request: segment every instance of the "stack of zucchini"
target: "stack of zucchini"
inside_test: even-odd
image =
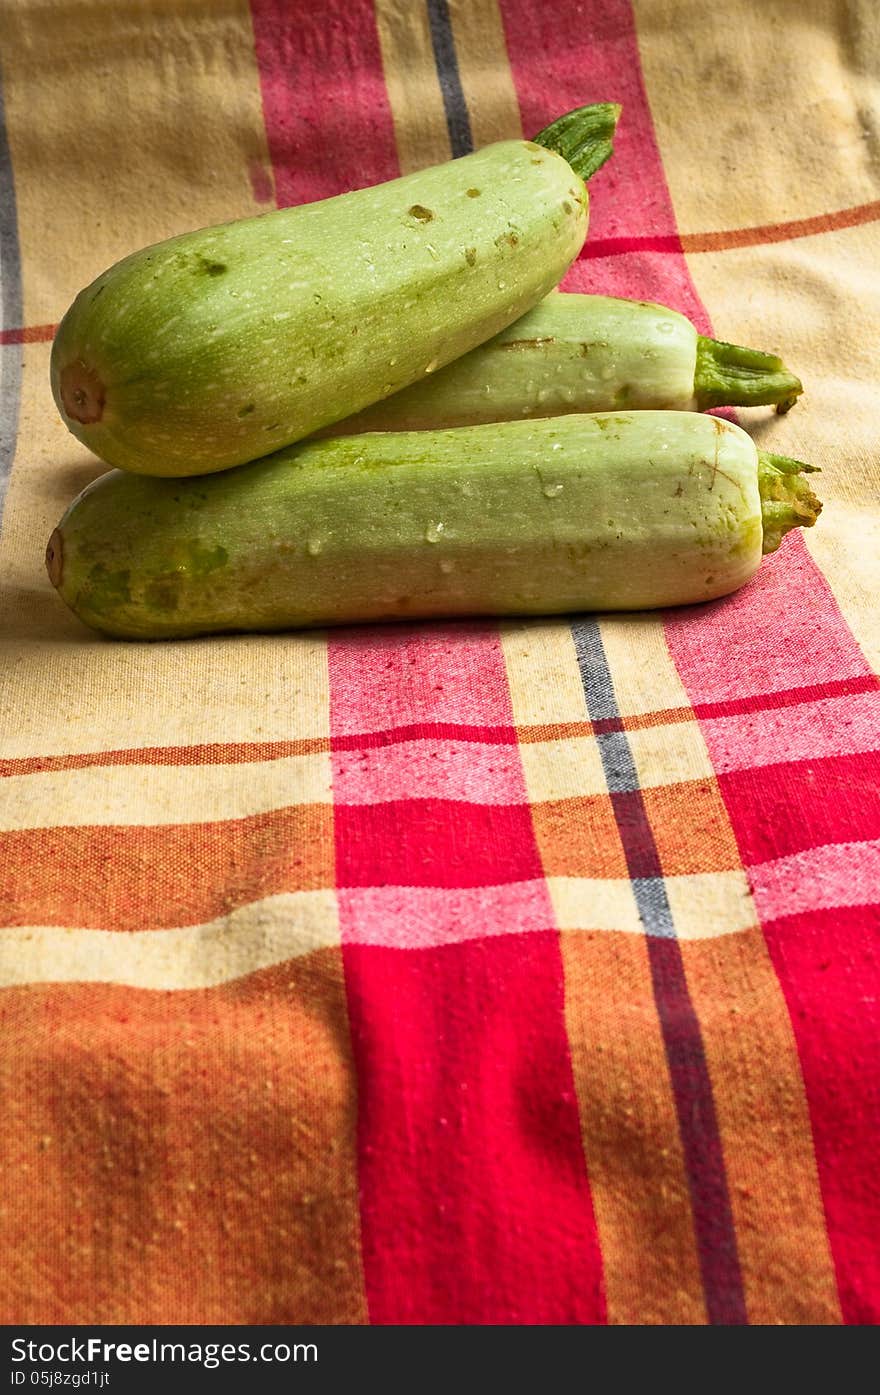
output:
[[[59,327],[52,353],[52,387],[59,410],[73,433],[114,468],[74,500],[49,540],[46,560],[51,580],[81,620],[110,635],[141,639],[421,617],[528,614],[662,607],[717,598],[744,584],[791,527],[813,524],[821,507],[803,477],[809,466],[760,451],[736,424],[701,412],[720,405],[793,404],[802,387],[775,356],[700,337],[685,317],[662,306],[553,291],[585,242],[588,220],[587,180],[609,155],[619,107],[607,104],[572,111],[530,141],[508,141],[381,186],[177,237],[125,258],[80,293]]]

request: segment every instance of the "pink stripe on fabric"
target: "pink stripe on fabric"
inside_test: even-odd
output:
[[[344,942],[404,949],[421,949],[501,936],[546,931],[553,928],[555,920],[545,880],[536,879],[526,882],[469,888],[403,887],[394,886],[339,889],[338,895]]]
[[[393,626],[334,632],[330,644],[332,737],[424,722],[456,722],[469,725],[513,727],[512,712],[503,656],[496,627],[485,623],[418,626]]]
[[[323,4],[291,4],[289,0],[250,0],[267,135],[278,206],[310,202],[392,178],[400,174],[373,7],[369,0],[347,0],[344,15]]]
[[[715,602],[670,613],[666,623],[667,638],[679,672],[695,703],[719,701],[870,674],[870,670],[839,610],[829,586],[797,533],[784,539],[779,552],[765,559],[755,580],[736,594]]]
[[[873,752],[880,744],[880,692],[870,692],[722,718],[705,718],[699,723],[716,773],[721,774],[731,771],[794,761]]]
[[[581,0],[555,0],[552,5],[533,4],[531,0],[500,0],[510,60],[520,104],[524,133],[532,135],[559,113],[590,102],[617,101],[624,107],[615,137],[615,155],[590,181],[590,231],[586,250],[562,283],[566,290],[595,290],[618,296],[661,300],[691,317],[701,333],[709,333],[707,316],[694,288],[684,256],[673,252],[658,266],[656,256],[631,254],[590,261],[588,251],[591,241],[650,236],[677,239],[676,222],[657,143],[643,78],[630,0],[605,0],[602,4],[584,5]]]
[[[606,1321],[601,1261],[584,1160],[564,1016],[561,957],[556,932],[406,952],[349,944],[344,949],[354,1050],[359,1072],[359,1130],[363,1259],[371,1322],[382,1324],[594,1324]]]
[[[877,1147],[880,1136],[880,1098],[877,1045],[880,1029],[880,908],[859,906],[792,915],[767,923],[765,935],[777,975],[785,991],[807,1088],[815,1150],[845,1323],[871,1326],[880,1323],[880,1245],[877,1240],[880,1211],[880,1169],[877,1165]]]
[[[696,298],[689,271],[684,257],[670,257],[664,265],[651,258],[636,254],[612,258],[582,258],[575,262],[561,283],[563,290],[653,301],[667,306],[689,317],[705,333],[709,333],[705,313]]]
[[[869,905],[880,902],[880,839],[869,842],[832,844],[813,848],[749,868],[749,878],[755,903],[762,920],[767,921],[784,916],[848,906]]]
[[[428,738],[357,750],[333,751],[333,788],[336,802],[346,804],[369,803],[406,799],[416,793],[421,798],[435,798],[493,804],[507,804],[521,801],[523,797],[523,772],[518,748],[510,745],[489,745]]]

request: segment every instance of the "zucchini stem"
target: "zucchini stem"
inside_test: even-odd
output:
[[[758,450],[758,479],[762,513],[764,554],[775,551],[786,533],[795,527],[813,527],[822,509],[822,504],[802,475],[816,472],[818,467],[783,456]]]
[[[580,107],[558,118],[533,137],[534,142],[563,156],[579,176],[586,182],[609,158],[613,152],[613,136],[621,111],[620,105],[615,103],[603,103]]]
[[[788,371],[780,358],[769,353],[700,336],[698,341],[694,388],[698,409],[705,410],[724,405],[735,406],[776,405],[777,413],[781,414],[790,410],[803,390],[800,380]]]

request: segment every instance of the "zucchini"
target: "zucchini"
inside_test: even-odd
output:
[[[553,288],[582,247],[589,223],[585,179],[608,157],[619,107],[604,104],[570,113],[531,141],[507,140],[451,162],[342,196],[186,234],[134,253],[105,272],[79,294],[59,326],[51,357],[51,385],[61,416],[77,438],[110,464],[135,472],[171,476],[211,473],[267,455],[433,372],[512,323]]]
[[[717,598],[746,583],[789,528],[814,522],[820,506],[799,473],[811,467],[760,453],[747,433],[727,421],[697,413],[636,412],[617,415],[585,415],[421,433],[376,433],[303,443],[241,468],[205,478],[170,481],[111,471],[84,491],[63,517],[47,548],[48,574],[64,600],[85,623],[114,636],[149,639],[223,631],[264,630],[421,617],[528,614],[662,607]]]
[[[324,435],[378,431],[421,430],[531,417],[637,409],[703,410],[723,405],[738,406],[777,405],[778,412],[790,409],[803,387],[777,356],[700,336],[686,316],[660,305],[593,295],[552,292],[543,301],[498,335],[432,376],[325,430]]]

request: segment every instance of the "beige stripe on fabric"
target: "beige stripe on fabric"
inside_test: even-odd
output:
[[[498,0],[449,0],[449,10],[461,84],[468,110],[474,147],[479,148],[495,141],[519,137],[523,135],[518,101],[509,62]]]
[[[451,153],[442,95],[438,79],[425,0],[373,0],[386,87],[393,121],[401,173],[405,174],[450,159]]]
[[[683,940],[725,937],[752,928],[757,922],[745,872],[739,870],[694,873],[666,878],[664,882],[678,937]],[[596,930],[621,931],[636,934],[644,933],[630,879],[548,876],[547,881],[558,926],[563,931]]]
[[[106,825],[127,826],[197,823],[238,819],[288,806],[332,802],[332,782],[329,753],[232,764],[109,766],[12,776],[0,781],[0,830]]]
[[[874,164],[880,135],[880,92],[874,68],[880,37],[876,0],[808,0],[795,4],[788,0],[729,0],[721,9],[697,0],[633,0],[639,46],[654,123],[680,230],[693,233],[768,224],[816,215],[876,200],[878,191]]]
[[[514,725],[520,726],[575,722],[583,722],[587,716],[582,684],[569,625],[564,621],[550,619],[501,624],[499,631],[509,682]]]
[[[522,743],[520,750],[530,800],[535,802],[606,792],[607,786],[597,738],[591,735]],[[715,779],[704,740],[697,723],[693,721],[654,726],[626,734],[643,789],[702,779]]]
[[[804,381],[805,393],[791,413],[781,419],[766,410],[741,413],[741,418],[762,448],[801,458],[822,467],[814,485],[825,506],[816,527],[800,535],[830,585],[844,617],[874,671],[880,673],[880,627],[877,622],[880,587],[880,492],[877,480],[877,327],[880,322],[880,225],[871,224],[768,247],[755,247],[712,255],[687,257],[690,271],[720,337],[777,351]]]
[[[149,0],[111,9],[93,4],[36,5],[26,0],[7,0],[3,7],[3,71],[8,136],[15,173],[22,258],[26,324],[56,323],[75,294],[108,265],[144,245],[192,228],[264,212],[268,204],[254,196],[272,187],[248,0],[227,0],[221,7],[202,0]]]
[[[699,1018],[722,1142],[749,1320],[753,1324],[811,1325],[840,1323],[841,1314],[815,1159],[809,1115],[795,1039],[783,996],[760,929],[743,935],[682,945],[682,953],[691,996]]]
[[[26,984],[80,982],[124,984],[136,988],[163,991],[205,988],[228,982],[340,942],[338,910],[335,892],[324,889],[279,894],[242,907],[203,925],[131,933],[46,926],[0,928],[0,988]]]
[[[688,696],[673,662],[666,643],[662,619],[658,614],[632,613],[603,618],[600,623],[600,633],[608,665],[613,677],[617,709],[622,717],[691,707]]]

